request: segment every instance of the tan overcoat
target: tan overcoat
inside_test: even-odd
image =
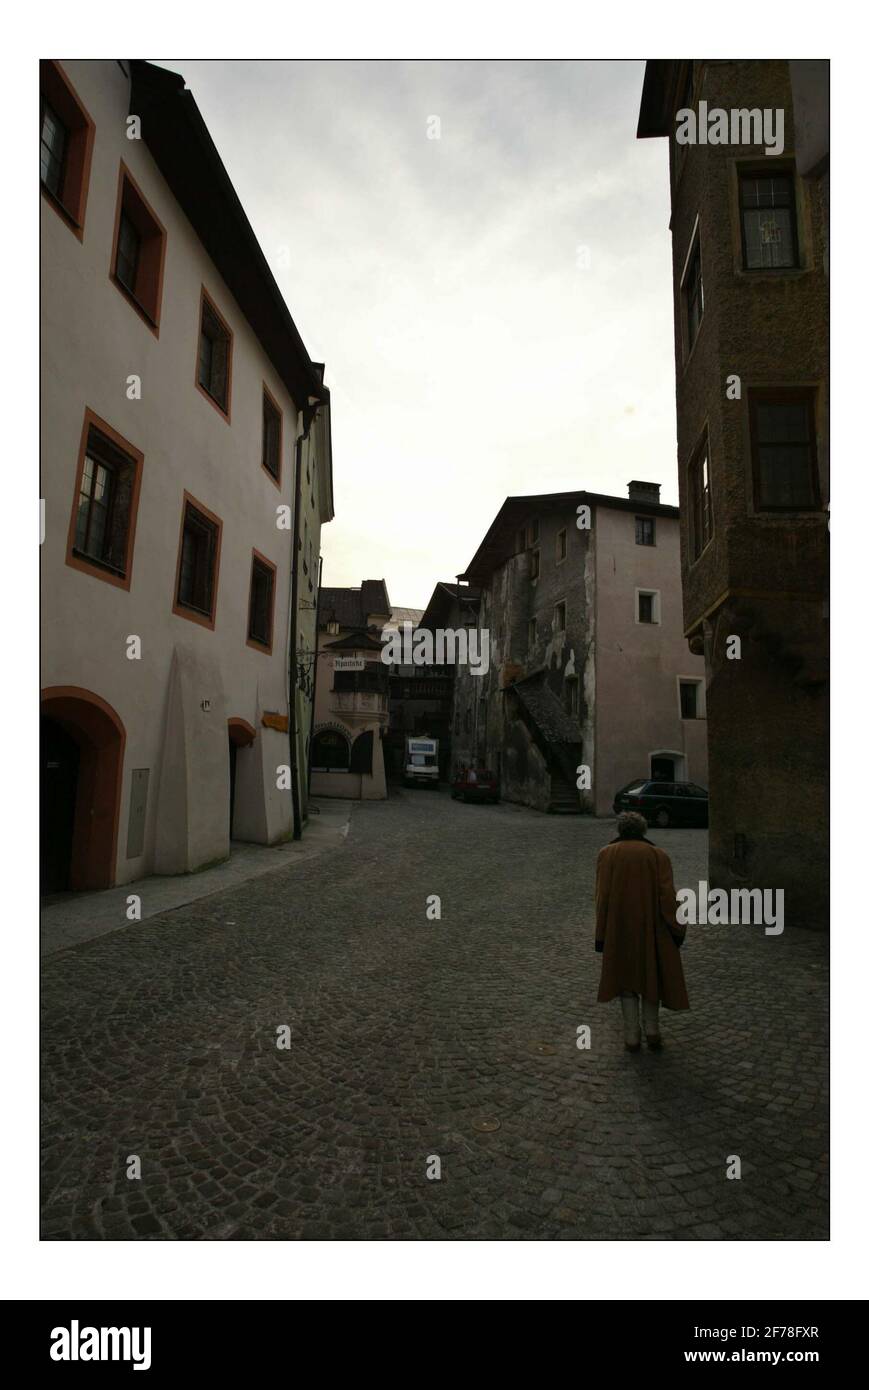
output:
[[[688,1009],[689,1003],[677,943],[684,941],[685,929],[676,922],[676,900],[672,869],[668,855],[647,840],[620,839],[601,850],[597,864],[596,897],[596,942],[604,945],[598,1002],[607,1002],[623,992],[633,992],[652,1002],[659,1001],[672,1010]]]

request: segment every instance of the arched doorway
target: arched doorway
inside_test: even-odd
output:
[[[685,780],[685,759],[683,754],[676,750],[668,750],[664,749],[654,751],[649,754],[650,774],[651,779],[669,782]]]
[[[125,728],[114,709],[93,692],[78,687],[51,687],[42,693],[40,784],[41,854],[41,892],[108,888],[114,884],[125,743]]]
[[[251,747],[255,739],[255,730],[249,722],[240,717],[231,717],[228,721],[230,793],[229,806],[229,829],[230,841],[233,837],[235,813],[235,798],[237,771],[237,754],[239,748]]]
[[[327,727],[315,732],[312,743],[311,760],[312,771],[350,771],[350,744],[346,734],[335,728]]]

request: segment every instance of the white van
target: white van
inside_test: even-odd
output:
[[[438,755],[438,741],[432,738],[408,736],[406,740],[405,760],[403,782],[404,786],[425,785],[437,788],[439,780]]]

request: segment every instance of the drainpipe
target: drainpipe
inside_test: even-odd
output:
[[[316,397],[309,397],[307,404],[300,413],[300,430],[295,441],[295,478],[293,512],[291,586],[288,641],[288,722],[293,824],[293,840],[300,840],[302,835],[301,805],[299,796],[296,703],[296,692],[298,684],[297,630],[298,600],[298,582],[300,547],[301,475],[303,446],[309,437],[319,403]]]
[[[312,733],[315,714],[315,707],[319,658],[319,652],[321,597],[323,565],[323,558],[320,554],[318,570],[317,598],[315,618],[315,639],[313,663],[311,705],[311,717]],[[312,768],[312,763],[309,755],[307,773],[307,781],[308,797],[310,800],[310,791]]]

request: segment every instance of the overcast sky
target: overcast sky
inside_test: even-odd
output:
[[[659,481],[664,502],[677,502],[667,142],[635,140],[643,68],[642,62],[164,62],[187,79],[313,360],[324,361],[332,396],[336,519],[323,529],[324,584],[358,586],[364,578],[385,578],[393,604],[424,608],[437,580],[451,580],[466,567],[506,495],[584,488],[624,496],[631,477]],[[440,120],[440,139],[429,138],[433,115]]]

